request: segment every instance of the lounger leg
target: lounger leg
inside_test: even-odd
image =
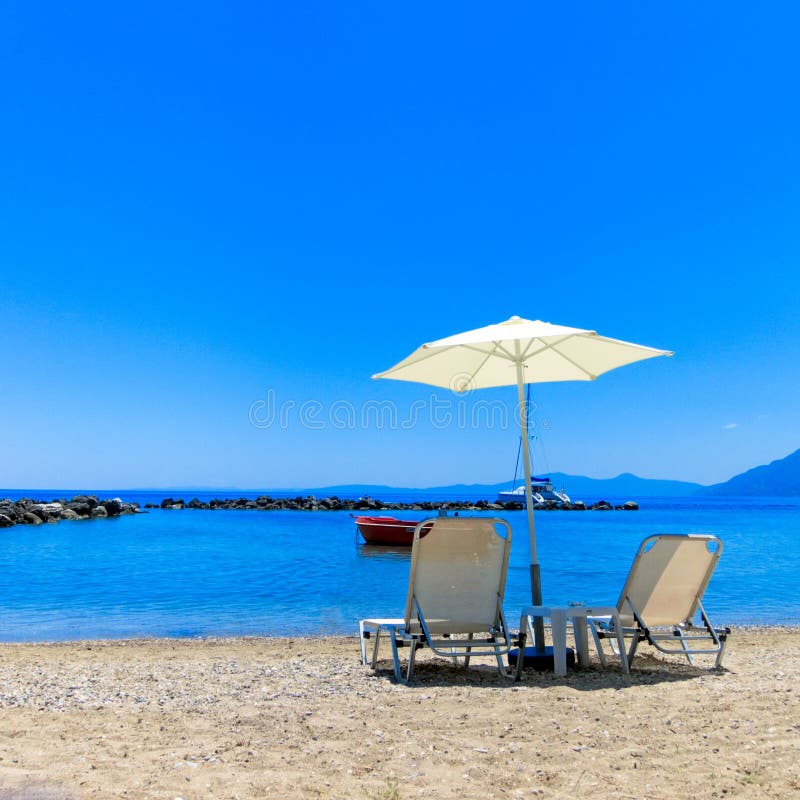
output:
[[[521,623],[518,639],[518,654],[516,666],[514,673],[514,679],[517,683],[521,680],[526,642],[526,627]]]
[[[359,625],[360,648],[361,656],[361,662],[362,666],[366,666],[366,648],[364,636],[364,622],[360,620]]]
[[[624,641],[624,633],[621,620],[617,615],[616,617],[612,617],[612,622],[616,636],[618,650],[619,652],[620,665],[624,674],[630,674],[630,668]]]
[[[410,645],[410,650],[408,660],[407,675],[406,679],[407,683],[410,683],[414,667],[415,661],[415,657],[417,646],[417,640],[412,638]]]
[[[602,646],[601,640],[597,632],[596,624],[593,620],[589,620],[588,623],[597,651],[602,668],[606,668],[606,660],[604,650]]]
[[[402,683],[404,682],[400,662],[397,641],[396,630],[394,626],[389,626],[389,631],[392,648],[394,671],[395,678],[397,682]]]
[[[683,649],[688,662],[692,666],[694,666],[694,660],[692,655],[687,645],[683,632],[680,628],[676,627],[674,631],[679,638],[681,645]]]
[[[509,669],[507,669],[503,659],[502,651],[500,646],[496,644],[494,650],[499,672],[505,677],[512,677]],[[504,625],[503,630],[503,635],[504,641],[508,642],[509,638],[507,628],[506,630]]]
[[[372,659],[371,664],[373,670],[377,668],[378,655],[379,649],[380,640],[382,632],[382,627],[378,625],[375,632],[375,641],[373,647]]]
[[[727,637],[720,642],[720,649],[717,655],[715,665],[715,669],[720,669],[727,642]]]
[[[721,637],[711,623],[701,603],[698,598],[698,605],[704,625],[711,636],[716,646],[719,648],[717,654],[714,669],[720,668],[727,642],[727,632]]]
[[[454,666],[458,666],[458,656],[457,652],[455,648],[451,648],[450,651],[450,655],[453,665]]]
[[[633,659],[638,647],[639,641],[639,632],[636,628],[633,633],[631,644],[628,653],[627,660],[628,658],[628,665],[632,664]]]

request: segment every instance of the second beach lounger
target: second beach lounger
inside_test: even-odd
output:
[[[663,653],[684,655],[690,664],[694,664],[693,656],[701,654],[716,654],[715,668],[721,666],[729,628],[717,629],[712,626],[701,601],[723,549],[722,541],[714,535],[686,534],[661,534],[648,537],[640,545],[618,600],[617,607],[623,635],[631,640],[627,658],[630,664],[640,642],[645,641]],[[601,640],[608,637],[614,650],[619,632],[610,617],[591,617],[587,619],[603,666],[605,661]],[[695,626],[693,621],[699,610],[703,627]]]

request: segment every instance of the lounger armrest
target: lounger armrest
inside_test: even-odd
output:
[[[711,625],[704,613],[702,619],[705,630],[710,634],[715,634],[723,642],[731,632],[731,628],[727,626],[720,628]],[[699,628],[700,626],[691,625],[691,627]]]
[[[364,630],[362,635],[364,640],[372,638],[372,632],[368,630]],[[397,638],[397,646],[400,648],[407,646],[406,642],[401,638]]]

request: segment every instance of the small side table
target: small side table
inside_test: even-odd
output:
[[[563,606],[559,607],[541,606],[528,606],[523,609],[520,619],[520,632],[527,631],[531,641],[534,641],[532,621],[535,617],[549,618],[551,622],[554,660],[554,670],[556,675],[563,676],[567,674],[566,650],[566,627],[568,619],[572,619],[576,653],[581,666],[585,667],[589,665],[588,623],[586,617],[611,617],[614,621],[618,640],[621,670],[629,675],[629,668],[619,614],[615,607],[607,606]],[[523,658],[519,658],[517,665],[517,677],[521,674]]]

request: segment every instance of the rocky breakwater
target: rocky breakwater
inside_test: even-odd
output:
[[[510,511],[521,510],[525,507],[519,502],[498,503],[485,500],[441,502],[426,501],[418,502],[387,502],[367,497],[356,499],[343,499],[336,496],[321,498],[312,496],[289,498],[272,498],[266,494],[257,498],[215,499],[203,501],[195,497],[187,502],[182,498],[164,498],[160,504],[146,503],[145,508],[173,510],[193,509],[214,510],[248,510],[263,511],[282,510],[305,511],[355,511],[362,512],[385,511],[425,511],[436,512],[440,510],[453,511]],[[619,505],[613,505],[604,500],[587,506],[584,502],[565,503],[547,501],[534,505],[536,510],[552,511],[619,510],[638,510],[638,504],[632,501]]]
[[[77,495],[70,500],[63,498],[45,502],[24,498],[18,500],[0,499],[0,528],[6,528],[18,524],[38,525],[45,523],[55,523],[64,520],[75,520],[114,517],[128,514],[141,513],[138,504],[125,502],[118,498],[110,499],[103,499],[90,495]]]

